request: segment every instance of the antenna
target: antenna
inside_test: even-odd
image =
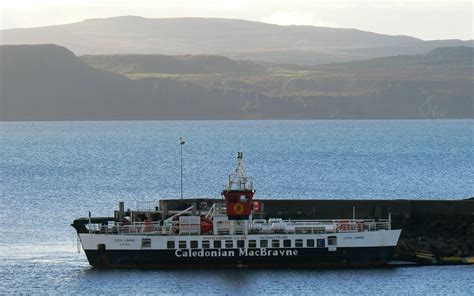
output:
[[[181,157],[180,174],[180,196],[182,200],[183,198],[183,146],[185,143],[184,139],[181,136],[180,139],[180,153]]]
[[[226,189],[228,191],[232,190],[235,184],[235,189],[238,190],[252,190],[252,183],[248,181],[250,181],[250,177],[245,176],[243,168],[243,152],[239,150],[237,153],[237,162],[235,172],[228,175],[228,183]]]

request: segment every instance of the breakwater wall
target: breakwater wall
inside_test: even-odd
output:
[[[355,210],[355,219],[387,219],[390,212],[392,220],[392,228],[402,228],[402,233],[396,252],[396,257],[405,260],[415,261],[424,260],[416,257],[417,253],[430,254],[435,258],[451,256],[458,256],[463,257],[474,256],[474,198],[461,200],[406,200],[402,199],[392,200],[336,200],[306,199],[302,200],[274,199],[256,199],[260,204],[260,213],[255,215],[264,218],[278,217],[296,219],[351,219]],[[221,202],[221,199],[200,199],[162,200],[160,206],[164,211],[182,209],[192,205],[197,210],[215,202]]]

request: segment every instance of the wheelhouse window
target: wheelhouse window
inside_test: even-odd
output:
[[[280,241],[278,240],[272,240],[272,248],[279,248],[280,246]]]
[[[335,236],[329,236],[328,239],[328,246],[336,246],[337,244],[337,237]]]
[[[198,247],[198,241],[192,240],[194,241],[190,241],[190,245],[191,249],[197,249]]]
[[[222,246],[222,242],[220,240],[217,240],[213,241],[213,247],[217,249],[220,249]]]
[[[175,249],[175,241],[167,241],[167,248],[170,249]]]
[[[256,248],[256,240],[249,240],[248,243],[248,247],[251,248]]]
[[[233,240],[226,240],[225,243],[225,248],[233,248]]]
[[[187,242],[185,241],[179,241],[178,245],[179,247],[179,249],[186,249],[187,247]]]
[[[283,241],[283,246],[287,248],[291,247],[291,240],[287,239],[286,239],[284,240]]]
[[[296,239],[295,242],[295,247],[303,247],[303,240],[301,239]]]
[[[268,246],[268,240],[260,240],[260,248],[267,248]]]
[[[315,242],[314,239],[308,239],[306,242],[307,247],[313,247],[315,246]]]
[[[142,248],[150,248],[151,246],[151,239],[149,238],[143,238],[142,241]]]
[[[209,249],[210,247],[210,242],[207,240],[203,240],[202,243],[202,248],[205,249]]]
[[[244,240],[237,240],[237,248],[243,248],[245,247],[245,243]]]

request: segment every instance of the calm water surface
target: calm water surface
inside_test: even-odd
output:
[[[94,215],[110,215],[120,199],[130,206],[136,201],[179,197],[179,136],[188,140],[184,147],[184,197],[217,196],[225,183],[226,175],[234,166],[236,150],[241,147],[244,152],[246,172],[254,178],[258,198],[325,198],[336,199],[359,198],[461,199],[474,195],[474,120],[434,121],[254,121],[48,122],[0,123],[0,212],[2,219],[0,226],[0,293],[51,294],[274,294],[329,294],[474,294],[474,266],[462,266],[351,270],[316,270],[162,271],[100,271],[89,268],[83,253],[78,254],[74,230],[69,225],[74,218],[86,215],[90,209]]]

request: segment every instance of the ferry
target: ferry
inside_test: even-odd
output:
[[[392,229],[390,213],[387,219],[376,220],[362,219],[298,220],[287,220],[277,217],[265,219],[259,202],[253,199],[255,192],[251,179],[244,174],[242,152],[238,152],[236,170],[228,176],[227,184],[222,192],[222,199],[211,204],[192,205],[181,210],[170,211],[161,203],[143,208],[126,209],[122,201],[112,217],[93,217],[89,216],[74,220],[73,224],[88,261],[94,268],[297,268],[370,267],[387,265],[393,254],[401,233],[401,229]]]

